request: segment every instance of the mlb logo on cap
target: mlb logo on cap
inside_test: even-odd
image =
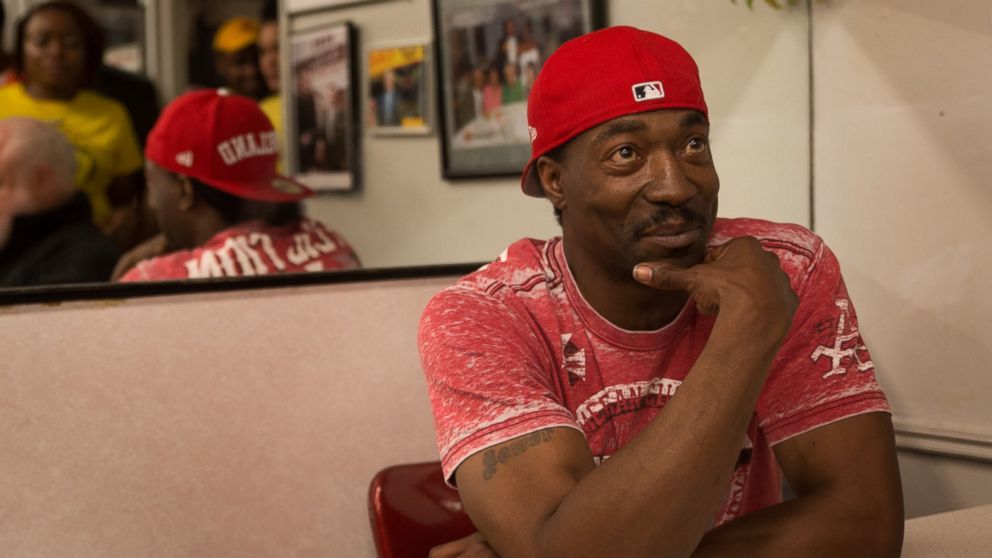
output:
[[[636,101],[639,102],[655,99],[660,99],[664,98],[664,90],[661,81],[654,81],[652,82],[640,83],[632,86],[632,90]]]

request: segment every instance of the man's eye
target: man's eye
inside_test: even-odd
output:
[[[636,151],[632,146],[626,145],[615,150],[610,159],[615,162],[626,162],[636,158]]]
[[[698,137],[693,137],[687,144],[687,151],[691,153],[701,153],[706,151],[708,147],[708,142],[706,138]]]

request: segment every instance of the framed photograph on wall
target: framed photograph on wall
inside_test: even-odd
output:
[[[358,98],[356,92],[356,32],[354,26],[347,21],[297,33],[290,36],[290,89],[287,101],[291,121],[287,129],[286,147],[290,173],[298,180],[319,192],[344,192],[357,190],[359,183]]]
[[[366,97],[366,121],[369,131],[378,135],[421,135],[430,133],[429,114],[429,95],[428,48],[427,41],[406,41],[408,42],[373,45],[368,48],[367,65],[369,80]]]
[[[446,178],[460,178],[515,175],[521,172],[531,154],[526,114],[526,100],[531,84],[547,57],[562,43],[601,26],[604,18],[602,0],[568,0],[521,2],[514,0],[432,0],[435,31],[443,173]]]

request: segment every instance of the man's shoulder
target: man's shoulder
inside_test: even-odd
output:
[[[195,250],[182,250],[143,260],[121,278],[120,282],[170,280],[177,279],[187,279],[189,274],[185,264],[191,259],[196,259]]]
[[[523,298],[534,298],[561,284],[557,261],[554,254],[561,239],[557,237],[549,240],[541,240],[526,238],[517,241],[508,246],[496,259],[460,279],[436,295],[435,302],[466,297],[475,298],[504,299],[516,297]]]
[[[764,220],[747,218],[736,218],[732,219],[717,219],[709,243],[716,246],[737,237],[748,236],[756,238],[766,250],[773,253],[779,258],[782,268],[792,279],[793,288],[798,292],[806,282],[814,268],[829,251],[822,238],[807,228],[798,224],[778,223]]]
[[[774,252],[781,257],[784,256],[814,259],[823,247],[823,240],[817,235],[804,226],[788,223],[778,223],[759,219],[745,218],[739,218],[727,219],[721,218],[716,220],[710,239],[709,244],[714,245],[722,244],[734,238],[748,236],[758,239],[767,250]]]

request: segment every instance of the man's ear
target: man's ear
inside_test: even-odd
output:
[[[565,197],[562,187],[562,178],[563,170],[561,165],[557,161],[545,156],[541,156],[536,162],[536,172],[546,196],[551,202],[553,206],[559,210],[563,210],[566,204]]]
[[[196,198],[192,183],[190,181],[187,177],[181,176],[178,182],[179,190],[177,201],[179,210],[184,211],[188,211],[194,207],[196,203]]]

